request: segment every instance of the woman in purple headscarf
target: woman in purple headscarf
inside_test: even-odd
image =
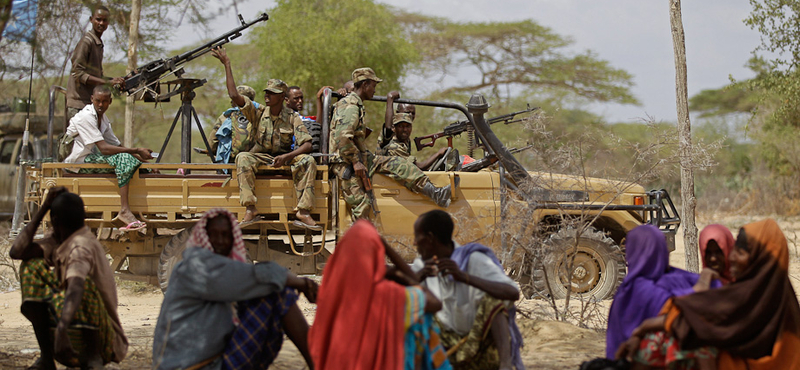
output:
[[[630,231],[627,236],[626,249],[626,256],[628,267],[628,273],[615,294],[609,313],[606,343],[606,357],[613,360],[618,347],[629,338],[633,330],[646,319],[657,316],[668,298],[689,294],[695,291],[708,289],[714,274],[706,273],[702,276],[669,266],[669,253],[663,233],[657,228],[651,225],[642,225]]]

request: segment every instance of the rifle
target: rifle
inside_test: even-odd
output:
[[[158,82],[172,73],[179,77],[183,74],[183,69],[180,65],[197,58],[209,52],[214,48],[221,46],[241,36],[241,31],[246,29],[259,22],[268,20],[268,15],[263,13],[250,23],[246,23],[240,13],[238,17],[241,24],[240,26],[226,33],[203,45],[179,55],[166,59],[159,59],[148,63],[143,66],[132,71],[124,77],[123,91],[130,95],[136,94],[146,88],[149,95],[157,95]]]
[[[494,154],[490,154],[479,160],[475,161],[463,166],[462,171],[465,172],[477,172],[485,168],[490,166],[498,161],[498,157]],[[534,146],[532,144],[521,148],[513,148],[508,151],[512,154],[515,154],[531,148]]]
[[[448,147],[452,147],[452,138],[468,130],[470,126],[469,121],[465,120],[450,124],[441,132],[425,136],[415,137],[414,140],[417,151],[427,147],[432,147],[437,139],[443,137],[447,137],[448,143]],[[526,109],[519,111],[506,114],[487,119],[487,124],[492,124],[502,122],[506,125],[522,121],[524,119],[515,119],[516,115],[532,112],[539,109],[539,107],[535,107],[531,108],[529,104]],[[422,142],[428,138],[429,142]]]

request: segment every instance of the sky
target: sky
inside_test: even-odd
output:
[[[501,0],[489,1],[467,0],[377,0],[382,3],[409,11],[466,22],[515,21],[530,19],[575,41],[569,52],[579,53],[589,50],[599,58],[608,61],[613,67],[625,70],[633,75],[635,86],[631,89],[642,104],[637,106],[602,103],[595,103],[585,108],[604,117],[610,122],[633,122],[649,116],[658,121],[676,121],[674,56],[670,25],[668,0]],[[748,0],[682,1],[682,12],[686,43],[689,97],[705,89],[721,88],[730,82],[730,77],[740,80],[750,78],[754,74],[744,66],[760,42],[760,35],[742,22],[752,10]],[[274,1],[238,0],[236,6],[247,22],[273,5]],[[223,11],[210,23],[210,36],[219,35],[236,26],[233,7]],[[204,36],[198,32],[178,32],[191,37],[175,38],[169,49],[197,43]],[[182,31],[193,31],[190,26],[182,26]],[[458,75],[459,80],[473,77]]]

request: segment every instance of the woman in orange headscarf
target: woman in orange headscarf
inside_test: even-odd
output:
[[[667,330],[680,341],[681,349],[693,349],[702,346],[713,346],[720,350],[716,367],[724,370],[800,369],[800,307],[789,279],[788,268],[789,262],[787,240],[774,220],[769,219],[759,222],[748,224],[741,228],[733,250],[729,257],[730,269],[734,282],[721,288],[675,298],[666,305],[661,316],[646,320],[618,352],[618,357],[626,357],[638,349],[638,341],[644,333],[657,330]]]
[[[451,369],[443,348],[438,342],[438,336],[432,326],[421,332],[412,333],[412,327],[424,320],[424,313],[432,313],[441,309],[441,303],[434,296],[418,287],[406,287],[387,278],[386,256],[396,265],[400,273],[394,276],[414,276],[408,265],[389,247],[381,239],[374,226],[367,221],[361,219],[353,225],[337,244],[336,250],[325,266],[322,283],[317,301],[318,308],[313,325],[309,332],[309,350],[317,370],[371,370],[375,369],[400,370],[406,368]],[[409,344],[409,336],[420,339]]]

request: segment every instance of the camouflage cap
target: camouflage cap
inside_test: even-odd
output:
[[[355,84],[360,81],[367,80],[367,79],[375,81],[379,83],[382,82],[382,79],[378,78],[375,73],[372,69],[368,67],[358,68],[352,72],[352,80]]]
[[[393,125],[397,125],[398,123],[405,122],[411,124],[413,124],[413,120],[411,114],[409,113],[395,113],[393,119]]]
[[[266,87],[262,90],[278,94],[281,93],[288,94],[288,85],[283,81],[279,79],[270,79],[267,83]]]
[[[241,95],[248,97],[251,101],[254,100],[256,95],[256,91],[251,87],[246,85],[239,85],[241,86],[237,86],[237,92]]]

